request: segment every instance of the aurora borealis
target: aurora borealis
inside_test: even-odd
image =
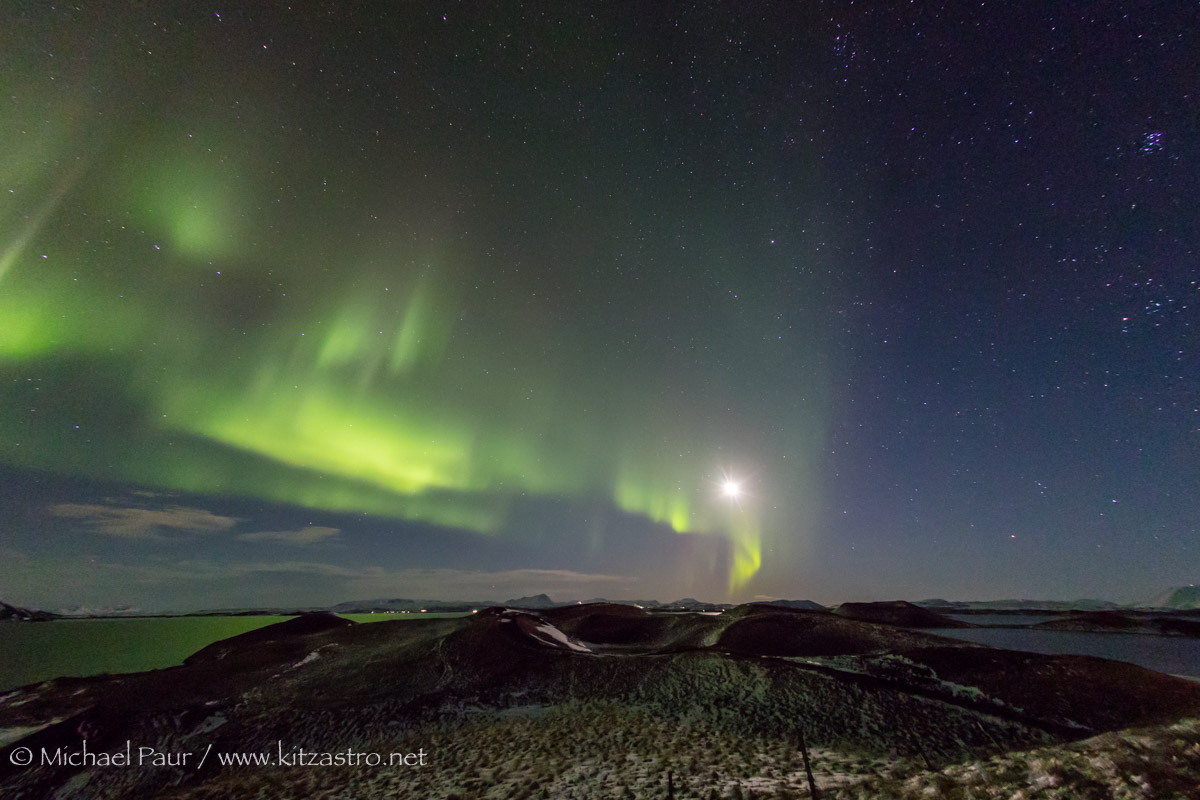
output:
[[[218,4],[18,4],[1,11],[0,225],[0,599],[31,604],[245,605],[354,600],[347,593],[472,599],[544,591],[561,596],[860,599],[896,596],[1101,596],[1130,601],[1196,577],[1200,427],[1196,325],[1200,134],[1187,54],[1197,45],[1194,7],[1131,17],[1114,4],[1068,6],[1057,17],[1039,8],[873,11],[846,3],[659,5]]]

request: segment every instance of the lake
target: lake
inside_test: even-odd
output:
[[[292,618],[285,616],[205,616],[189,617],[57,620],[49,622],[0,622],[0,691],[57,677],[83,677],[107,673],[136,672],[179,665],[187,657],[211,643]],[[345,614],[346,618],[361,622],[464,616],[462,614]]]
[[[1185,637],[1163,637],[1147,635],[1023,629],[1019,628],[985,628],[971,629],[932,629],[927,632],[943,636],[1001,648],[1054,655],[1079,654],[1129,662],[1164,673],[1200,678],[1200,639]]]

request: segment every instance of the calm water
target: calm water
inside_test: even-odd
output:
[[[1181,637],[1162,637],[1145,635],[995,628],[939,629],[929,631],[938,635],[1008,649],[1055,655],[1076,654],[1094,656],[1133,663],[1151,669],[1170,674],[1200,677],[1200,639]]]
[[[35,682],[63,676],[81,677],[106,673],[136,672],[179,665],[187,657],[211,643],[291,618],[282,616],[200,617],[66,620],[48,622],[0,622],[0,691]],[[346,614],[347,618],[360,622],[463,616],[459,614]]]
[[[947,616],[953,619],[981,626],[1000,626],[1019,625],[1028,626],[1062,617],[1062,615],[1050,614],[965,614],[961,615],[949,614]]]

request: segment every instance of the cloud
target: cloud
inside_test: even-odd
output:
[[[94,532],[106,535],[134,539],[162,539],[161,531],[167,530],[179,533],[205,533],[229,530],[239,522],[238,518],[215,515],[207,510],[176,506],[158,510],[130,507],[66,503],[50,506],[48,510],[53,516],[82,520]]]
[[[357,579],[376,568],[357,568],[325,563],[296,561],[279,562],[237,563],[222,568],[224,572],[236,576],[251,576],[265,574],[289,574]]]
[[[298,546],[307,546],[321,543],[339,541],[340,530],[336,528],[317,526],[309,526],[295,531],[265,531],[239,534],[235,537],[240,541],[257,542],[270,542]]]

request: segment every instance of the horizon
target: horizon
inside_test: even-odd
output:
[[[730,606],[792,602],[813,602],[831,611],[845,604],[907,603],[918,606],[931,603],[987,605],[1009,603],[1031,604],[1044,603],[1048,606],[1068,606],[1055,611],[1070,610],[1071,605],[1095,603],[1110,604],[1122,609],[1157,608],[1150,600],[1122,603],[1100,597],[1084,597],[1064,599],[1036,598],[947,599],[930,597],[913,600],[904,598],[872,599],[844,599],[836,601],[820,601],[805,597],[771,597],[757,596],[741,602],[713,601],[695,597],[679,597],[668,601],[647,597],[596,597],[556,599],[543,591],[504,598],[494,597],[432,597],[398,596],[350,599],[326,603],[204,607],[144,608],[129,606],[93,606],[77,604],[54,607],[47,607],[18,602],[10,602],[11,598],[0,597],[0,602],[11,607],[33,611],[43,611],[68,616],[78,613],[156,616],[258,611],[269,612],[295,610],[304,613],[316,611],[331,611],[341,605],[368,605],[374,603],[403,602],[453,605],[503,606],[518,600],[546,597],[552,607],[580,604],[605,603],[631,605],[650,603],[666,607],[689,601],[708,606]],[[1189,587],[1171,587],[1159,593],[1157,597]]]

